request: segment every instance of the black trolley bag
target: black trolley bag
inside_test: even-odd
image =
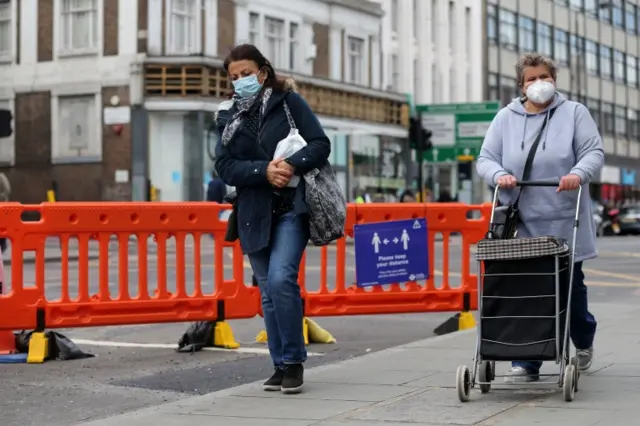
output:
[[[546,236],[534,238],[508,239],[486,239],[479,242],[475,258],[484,266],[479,304],[480,316],[479,354],[483,360],[500,361],[557,361],[562,354],[568,301],[568,293],[571,268],[571,251],[566,241]]]

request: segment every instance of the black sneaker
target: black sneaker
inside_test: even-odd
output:
[[[296,394],[301,392],[303,387],[303,377],[304,369],[302,364],[291,364],[287,365],[284,371],[284,377],[281,383],[281,391],[286,394]]]
[[[274,373],[263,385],[263,391],[280,391],[283,381],[285,374],[284,370],[280,368],[276,368]]]

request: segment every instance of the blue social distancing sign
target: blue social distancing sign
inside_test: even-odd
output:
[[[354,229],[356,269],[356,279],[358,286],[362,287],[428,279],[429,269],[428,242],[427,225],[425,219],[403,220],[356,225]]]

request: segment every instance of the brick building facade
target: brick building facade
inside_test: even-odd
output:
[[[67,0],[11,0],[0,5],[0,47],[0,106],[5,105],[14,111],[14,136],[0,140],[0,169],[8,175],[13,185],[13,200],[29,203],[45,201],[47,191],[55,181],[59,201],[123,201],[147,197],[142,181],[154,180],[169,200],[197,199],[208,164],[205,159],[207,122],[229,86],[220,62],[232,46],[245,41],[257,44],[283,74],[293,75],[300,83],[300,89],[328,129],[350,135],[360,132],[398,137],[403,136],[406,113],[403,96],[382,91],[380,43],[380,6],[364,0],[288,0],[275,5],[266,0],[85,0],[73,3]],[[336,142],[344,145],[344,158],[349,158],[349,138]],[[110,111],[125,111],[131,106],[131,114],[114,116]],[[179,158],[173,165],[164,164]],[[346,175],[347,161],[342,166]]]

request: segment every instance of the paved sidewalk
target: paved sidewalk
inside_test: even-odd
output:
[[[314,368],[306,371],[306,392],[296,396],[262,392],[259,382],[210,394],[83,424],[87,426],[181,426],[187,424],[212,424],[230,426],[393,426],[424,425],[436,426],[451,425],[514,426],[545,425],[579,426],[637,424],[640,390],[640,306],[593,304],[592,308],[600,323],[596,346],[596,359],[590,372],[582,375],[578,392],[573,402],[565,403],[558,385],[510,387],[495,386],[491,393],[482,396],[477,389],[472,392],[471,402],[463,404],[458,401],[455,386],[455,371],[459,364],[471,365],[476,330],[421,341],[375,353],[336,364]],[[546,365],[547,372],[557,372],[555,364]],[[508,365],[499,364],[499,372],[504,371]]]

